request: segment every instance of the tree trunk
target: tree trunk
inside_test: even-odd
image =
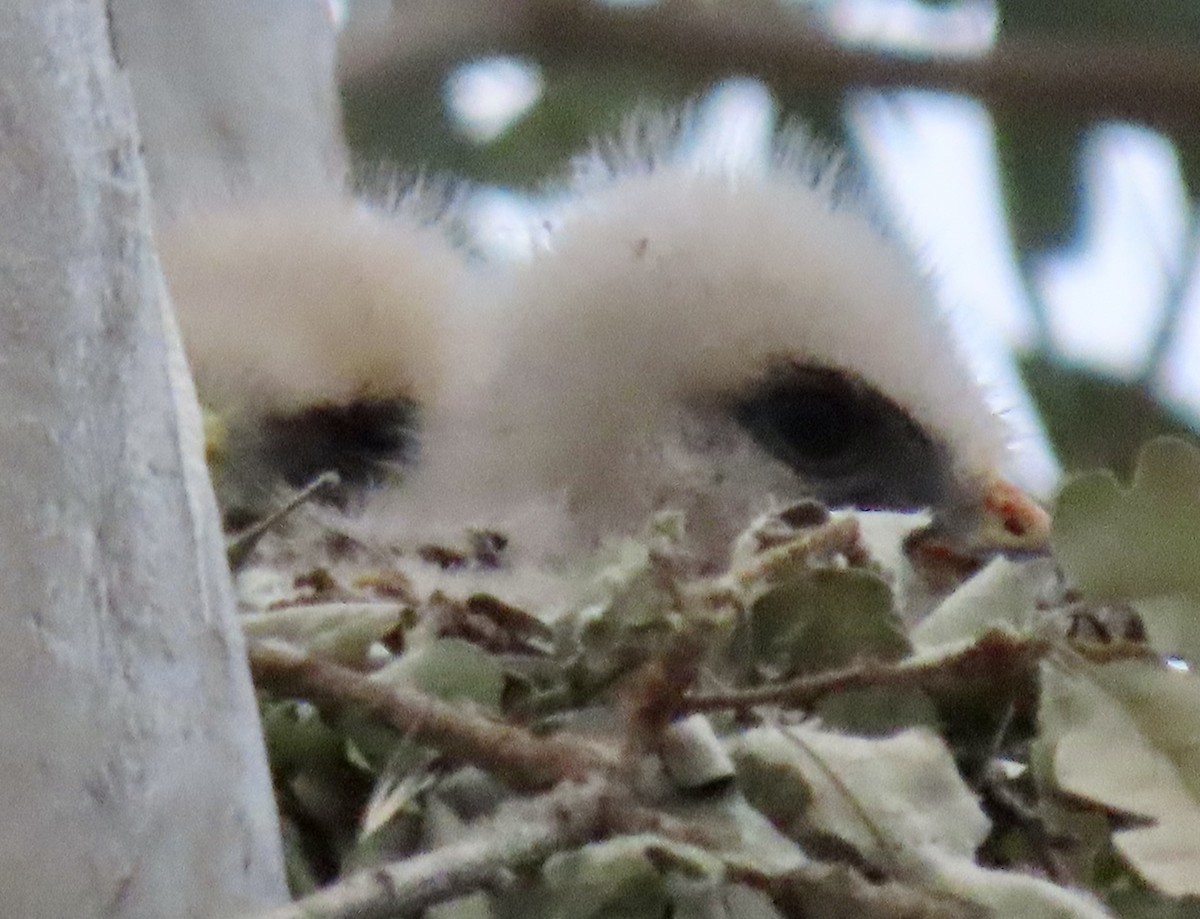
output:
[[[311,195],[342,187],[346,166],[334,72],[336,35],[325,4],[319,0],[207,0],[109,0],[116,51],[132,83],[158,215],[167,221],[183,210],[236,198]]]
[[[200,917],[278,903],[285,898],[276,821],[242,640],[236,627],[214,504],[202,462],[198,419],[152,246],[145,176],[126,81],[116,68],[101,0],[10,0],[0,6],[0,469],[0,768],[0,914],[16,917]]]

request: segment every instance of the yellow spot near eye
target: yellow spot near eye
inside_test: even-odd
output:
[[[202,413],[205,449],[205,459],[210,467],[218,466],[224,459],[228,442],[228,429],[223,418],[215,412],[206,407],[202,407]]]

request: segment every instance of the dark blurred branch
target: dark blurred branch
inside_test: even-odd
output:
[[[348,28],[343,44],[339,78],[350,92],[423,79],[471,56],[488,53],[522,54],[546,65],[564,61],[651,62],[709,79],[734,74],[755,76],[778,88],[909,87],[949,91],[977,97],[991,105],[1124,119],[1165,127],[1194,125],[1200,106],[1200,51],[1186,45],[1115,45],[1007,40],[980,57],[936,57],[843,47],[820,32],[801,14],[768,4],[706,4],[676,0],[638,8],[608,6],[587,0],[410,0],[397,4],[393,24],[383,29]]]

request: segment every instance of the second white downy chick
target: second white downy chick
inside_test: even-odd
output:
[[[162,263],[201,400],[226,428],[213,469],[217,494],[226,513],[260,513],[279,495],[279,486],[301,487],[325,470],[336,470],[344,484],[341,494],[399,480],[417,459],[421,418],[437,401],[447,369],[445,324],[466,294],[468,272],[465,261],[418,199],[406,199],[386,214],[351,198],[250,203],[192,215],[171,225],[159,240]]]

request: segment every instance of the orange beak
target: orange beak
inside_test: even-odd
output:
[[[971,574],[996,555],[1019,557],[1042,555],[1049,553],[1051,521],[1049,513],[1031,497],[1007,480],[994,476],[983,483],[982,496],[969,504],[935,515],[932,525],[910,534],[905,544],[906,555],[929,582],[939,583],[948,588]]]
[[[983,511],[977,533],[984,548],[990,546],[999,551],[1039,554],[1046,552],[1049,547],[1051,520],[1049,513],[1029,496],[1007,480],[995,478],[986,486],[982,506]]]

